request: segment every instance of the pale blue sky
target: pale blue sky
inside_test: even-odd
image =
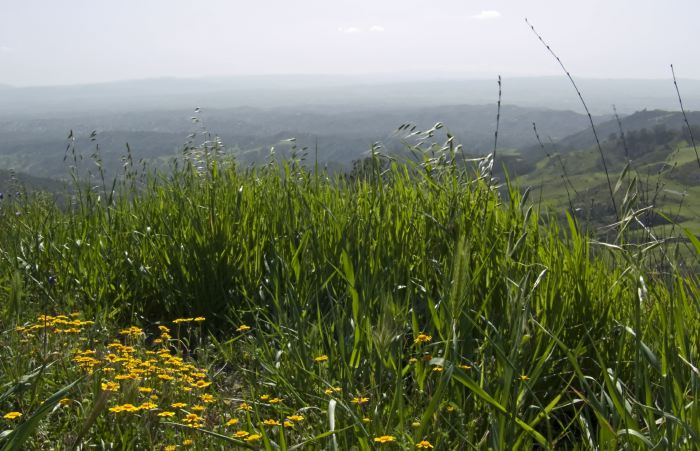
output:
[[[403,76],[461,76],[492,78],[499,74],[506,76],[561,74],[559,68],[523,22],[527,16],[577,77],[617,78],[668,78],[670,62],[674,64],[680,78],[700,78],[700,61],[696,47],[700,37],[700,0],[373,0],[254,0],[0,0],[0,83],[19,85],[67,84],[169,76],[188,77],[251,74],[399,74]]]

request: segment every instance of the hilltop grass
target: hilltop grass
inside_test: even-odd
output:
[[[696,274],[659,273],[651,256],[654,247],[598,242],[580,232],[571,220],[564,226],[533,209],[513,186],[502,195],[477,171],[427,159],[422,165],[379,164],[376,155],[368,170],[357,178],[333,177],[303,168],[295,161],[247,170],[219,161],[176,169],[169,176],[138,179],[133,174],[114,186],[77,184],[73,202],[63,210],[42,198],[20,198],[0,204],[0,356],[1,444],[6,449],[80,448],[171,449],[189,446],[198,449],[262,448],[267,449],[544,449],[693,448],[700,438],[698,347],[700,340],[700,290]]]

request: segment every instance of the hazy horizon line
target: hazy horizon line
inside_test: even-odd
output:
[[[271,73],[216,75],[188,76],[166,75],[151,77],[115,79],[99,81],[46,84],[33,84],[21,85],[10,83],[0,82],[0,86],[13,89],[40,88],[86,87],[125,83],[168,81],[220,81],[240,79],[249,79],[300,78],[316,78],[375,81],[391,82],[394,76],[393,82],[444,81],[492,81],[496,82],[499,76],[498,74],[491,77],[481,74],[447,73],[438,74],[434,73],[426,73],[408,74],[396,72],[356,73],[351,74],[343,73],[299,73]],[[668,77],[614,77],[574,76],[574,80],[613,81],[673,81],[670,73]],[[501,74],[502,79],[567,79],[566,75],[551,74],[531,75],[516,74],[508,75]],[[700,78],[678,77],[678,80],[700,82]]]

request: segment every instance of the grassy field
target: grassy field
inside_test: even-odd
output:
[[[700,439],[700,313],[700,289],[697,276],[678,267],[670,256],[662,268],[655,258],[662,243],[640,246],[617,241],[604,244],[530,207],[514,186],[506,192],[494,189],[477,170],[442,163],[374,165],[357,178],[330,177],[290,161],[246,170],[221,160],[205,162],[199,169],[186,164],[167,176],[144,176],[129,172],[120,183],[77,183],[71,204],[61,209],[39,195],[0,200],[0,434],[0,449],[360,449],[694,449]],[[700,242],[690,234],[686,239],[700,256]]]

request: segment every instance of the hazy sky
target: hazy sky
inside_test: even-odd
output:
[[[576,76],[607,78],[669,78],[669,63],[673,63],[680,78],[700,78],[700,61],[696,47],[700,38],[700,0],[255,0],[0,0],[0,82],[16,85],[67,84],[169,76],[184,77],[248,74],[402,74],[406,76],[467,76],[493,79],[498,73],[505,76],[562,74],[560,69],[524,23],[527,16]]]

